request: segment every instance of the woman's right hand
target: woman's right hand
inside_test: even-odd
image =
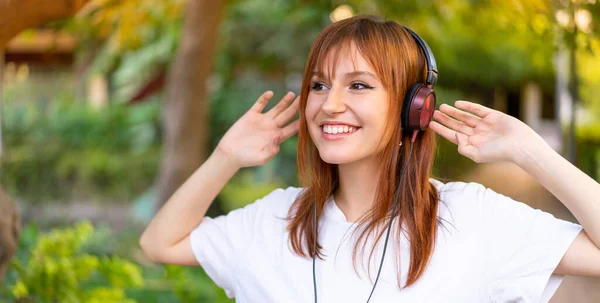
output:
[[[267,91],[260,96],[252,107],[238,120],[233,125],[225,134],[218,144],[217,150],[224,153],[233,164],[240,168],[266,164],[271,158],[279,152],[279,144],[286,140],[297,132],[299,127],[299,119],[289,124],[288,123],[298,111],[298,98],[294,99],[294,93],[288,92],[279,103],[266,113],[261,113],[268,102],[273,96],[273,91]]]

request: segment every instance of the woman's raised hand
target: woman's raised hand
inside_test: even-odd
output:
[[[515,118],[499,111],[488,108],[479,104],[466,101],[455,101],[455,107],[443,103],[435,112],[433,118],[437,121],[432,121],[429,126],[433,131],[452,142],[458,145],[458,152],[478,163],[498,161],[508,161],[517,162],[524,144],[536,144],[544,140],[526,124]]]
[[[225,134],[218,144],[217,149],[224,153],[237,167],[241,168],[265,164],[275,155],[279,152],[279,145],[284,141],[297,133],[299,126],[299,119],[293,122],[288,124],[298,111],[298,98],[294,99],[294,93],[288,92],[272,109],[265,113],[262,112],[268,102],[273,96],[273,91],[267,91],[260,96],[252,107],[238,120],[233,125]]]

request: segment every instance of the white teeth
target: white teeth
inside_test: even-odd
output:
[[[338,126],[324,125],[323,128],[323,132],[330,134],[334,134],[351,133],[358,129],[357,128],[345,125],[343,126]]]

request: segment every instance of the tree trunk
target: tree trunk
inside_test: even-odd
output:
[[[17,251],[18,245],[18,239],[20,228],[20,219],[18,209],[12,200],[4,191],[0,186],[0,285],[11,259]]]
[[[166,98],[163,110],[164,141],[158,181],[158,202],[161,206],[175,191],[201,164],[207,156],[208,133],[208,112],[207,91],[205,83],[211,73],[213,57],[223,6],[221,0],[189,0],[185,12],[183,32],[173,65],[167,79]]]
[[[86,4],[90,0],[56,0],[52,1],[36,0],[0,0],[0,49],[4,48],[7,42],[19,33],[25,29],[43,24],[50,21],[70,16],[74,14]]]
[[[3,96],[4,90],[4,76],[5,56],[4,51],[0,46],[0,157],[2,157],[3,153],[3,137],[2,135],[3,131],[3,126],[2,128],[3,122],[3,108],[4,102],[3,104],[4,94]]]

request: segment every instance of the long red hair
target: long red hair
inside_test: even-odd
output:
[[[300,97],[300,127],[298,135],[297,162],[301,183],[305,189],[290,208],[288,230],[293,251],[300,256],[322,258],[321,247],[317,241],[317,255],[313,257],[313,215],[315,199],[317,206],[317,221],[323,214],[325,204],[338,188],[337,165],[327,163],[322,160],[308,132],[305,111],[313,71],[323,71],[325,58],[331,54],[335,57],[330,68],[334,70],[340,50],[352,43],[373,68],[390,96],[390,104],[383,150],[378,157],[381,171],[373,206],[357,223],[357,229],[362,231],[355,244],[353,252],[353,262],[356,271],[357,252],[364,256],[367,240],[375,238],[369,257],[370,261],[374,255],[375,247],[385,233],[390,217],[396,188],[400,185],[400,194],[390,241],[398,251],[402,225],[410,242],[411,259],[405,287],[410,286],[423,274],[433,252],[437,224],[438,192],[429,180],[434,159],[435,137],[431,130],[420,132],[409,160],[410,135],[403,134],[400,127],[401,112],[404,96],[413,83],[424,81],[426,67],[424,56],[410,34],[399,24],[372,16],[357,16],[331,24],[322,31],[316,39],[309,54],[304,73]],[[409,162],[402,184],[398,185],[401,168]],[[398,270],[398,288],[402,287],[400,283],[400,270]],[[335,74],[333,70],[328,75]]]

